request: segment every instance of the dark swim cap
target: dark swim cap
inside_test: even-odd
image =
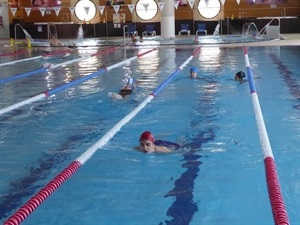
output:
[[[242,71],[240,71],[235,74],[240,78],[241,78],[245,77],[245,73]]]
[[[197,69],[193,67],[193,68],[190,69],[191,74],[193,72],[197,72]]]

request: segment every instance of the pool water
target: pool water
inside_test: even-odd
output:
[[[245,71],[243,48],[224,48],[204,46],[201,50],[136,116],[127,123],[72,176],[30,215],[22,224],[83,224],[87,225],[130,224],[181,224],[216,224],[220,225],[247,224],[274,224],[266,183],[264,165],[248,83],[239,84],[233,80],[234,74],[241,70]],[[77,85],[57,93],[44,100],[30,104],[0,116],[0,171],[1,175],[0,192],[0,219],[2,223],[72,162],[112,129],[114,125],[136,108],[192,54],[194,47],[180,48],[174,47],[161,48]],[[300,153],[299,98],[300,72],[298,63],[300,58],[299,47],[250,47],[249,59],[258,95],[276,164],[284,200],[291,225],[297,224],[300,219]],[[119,48],[114,52],[95,57],[39,74],[0,85],[1,109],[68,82],[78,79],[146,51],[146,48]],[[37,68],[48,62],[55,64],[87,54],[94,54],[98,49],[73,49],[71,55],[61,55],[3,67],[0,79]],[[183,148],[170,154],[144,154],[135,150],[140,134],[146,130],[152,131],[156,138],[180,143]],[[112,100],[107,96],[108,92],[116,92],[125,85],[129,77],[137,78],[139,84],[133,95],[121,101]],[[190,67],[196,67],[201,80],[187,78]],[[42,50],[37,50],[32,56],[42,54]],[[0,63],[9,59],[0,57]]]
[[[246,43],[267,41],[274,40],[263,35],[255,38],[251,36],[243,35],[208,35],[206,36],[198,36],[195,41],[195,36],[183,36],[175,38],[163,38],[159,36],[148,36],[144,37],[142,43],[138,42],[134,45],[143,46],[154,46],[177,45],[200,45],[198,44],[204,45],[223,44]],[[108,38],[96,39],[92,38],[86,39],[78,39],[70,40],[72,39],[61,40],[62,45],[67,46],[99,46],[126,45],[131,45],[131,41],[130,37],[123,37],[119,38]],[[35,40],[31,43],[33,47],[34,46],[49,46],[48,40]]]

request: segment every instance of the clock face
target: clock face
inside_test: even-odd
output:
[[[80,0],[76,3],[75,8],[75,14],[78,19],[82,21],[89,21],[95,17],[96,13],[96,8],[95,4],[92,1],[88,0]]]
[[[139,0],[136,5],[136,12],[139,17],[144,20],[149,20],[155,17],[158,11],[158,7],[156,2],[153,0]]]
[[[221,9],[220,1],[218,0],[200,0],[198,6],[198,10],[201,15],[206,18],[212,18],[216,17],[219,13]]]

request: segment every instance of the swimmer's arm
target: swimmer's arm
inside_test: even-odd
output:
[[[136,146],[134,149],[139,151],[144,152],[144,151],[140,146]]]
[[[155,148],[156,152],[167,153],[171,152],[171,150],[163,146],[155,146]]]

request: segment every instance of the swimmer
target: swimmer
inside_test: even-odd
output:
[[[55,34],[52,34],[51,37],[50,41],[49,39],[50,46],[61,46],[61,43],[57,38]]]
[[[171,152],[171,150],[163,146],[161,146],[155,145],[155,141],[154,137],[150,131],[146,131],[142,133],[139,140],[140,144],[140,145],[136,147],[136,149],[142,152],[147,153],[153,153],[158,152],[167,153]]]
[[[110,92],[109,91],[108,96],[114,99],[121,100],[127,97],[127,96],[132,94],[134,89],[136,88],[136,84],[134,83],[136,83],[134,78],[129,78],[125,87],[122,88],[119,92],[119,93]]]
[[[240,71],[236,73],[234,79],[235,80],[240,82],[241,84],[243,81],[244,76],[245,78],[245,73],[242,71]]]
[[[190,70],[190,74],[189,78],[196,79],[194,78],[199,79],[200,79],[204,80],[208,82],[211,82],[205,78],[202,78],[198,76],[197,72],[197,68],[192,67]]]
[[[163,145],[165,144],[169,146],[173,146],[176,149],[182,147],[176,143],[174,143],[166,141],[159,140],[155,140],[153,135],[150,131],[146,131],[142,133],[139,140],[140,145],[135,148],[135,149],[144,153],[157,153],[155,152],[164,153],[169,153],[173,151]]]
[[[188,77],[193,78],[197,78],[198,77],[197,73],[197,69],[193,67],[193,68],[190,69],[190,76]]]
[[[136,36],[132,35],[131,38],[131,42],[132,44],[136,44],[137,40]]]
[[[195,35],[194,40],[194,42],[198,42],[199,40],[198,39],[198,35]]]
[[[203,78],[198,76],[197,72],[197,68],[193,67],[191,68],[190,69],[190,75],[187,77],[182,77],[175,80],[178,80],[188,78],[195,79],[199,79],[209,82],[213,81],[211,79],[213,78]]]
[[[141,44],[144,40],[142,35],[140,35],[139,40]]]
[[[141,43],[144,41],[142,34],[141,36],[140,34],[139,39],[134,35],[132,35],[131,38],[131,44],[135,45],[138,41]]]

